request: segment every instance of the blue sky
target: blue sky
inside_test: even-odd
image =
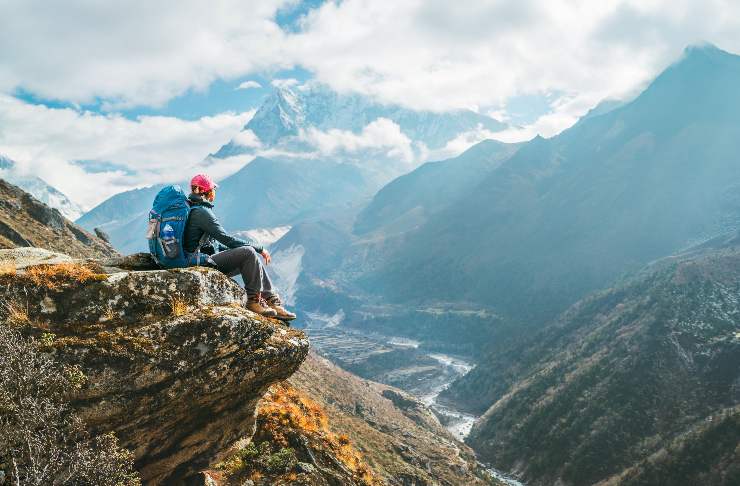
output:
[[[140,115],[156,115],[171,116],[191,120],[228,111],[242,112],[257,108],[266,96],[273,88],[271,84],[272,80],[289,79],[296,79],[300,84],[311,78],[311,74],[300,67],[287,70],[282,70],[272,73],[253,74],[232,80],[216,80],[203,91],[189,90],[184,94],[174,98],[161,107],[150,107],[140,106],[120,112],[125,116],[133,119]],[[237,89],[243,82],[252,80],[260,84],[260,88]]]

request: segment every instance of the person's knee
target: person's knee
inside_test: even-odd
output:
[[[253,247],[249,246],[239,247],[240,254],[245,262],[251,262],[258,261],[258,255],[256,251]]]

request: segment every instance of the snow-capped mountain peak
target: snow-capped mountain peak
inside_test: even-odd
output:
[[[368,126],[382,119],[391,121],[409,142],[433,150],[442,148],[460,136],[471,133],[489,133],[506,129],[506,125],[490,117],[468,110],[460,110],[442,113],[413,110],[396,105],[381,104],[366,96],[358,94],[339,94],[325,85],[315,82],[311,82],[301,86],[276,86],[244,128],[258,137],[262,148],[278,147],[288,152],[311,150],[300,137],[302,132],[316,131],[329,137],[341,137],[345,140],[361,134]],[[238,136],[211,157],[219,159],[253,152],[253,148],[240,143]],[[366,158],[371,159],[378,155],[373,152]],[[382,137],[375,137],[382,146]]]
[[[79,205],[70,199],[63,193],[40,178],[36,176],[24,174],[19,171],[16,163],[11,159],[0,154],[0,177],[21,188],[32,195],[37,199],[50,207],[58,209],[62,215],[73,222],[85,212]]]

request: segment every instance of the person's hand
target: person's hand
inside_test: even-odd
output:
[[[271,261],[271,256],[269,252],[265,249],[263,249],[263,251],[261,253],[266,265],[269,265]]]

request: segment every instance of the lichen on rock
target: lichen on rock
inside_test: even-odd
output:
[[[205,268],[174,270],[125,271],[111,266],[109,261],[63,260],[48,264],[48,258],[34,262],[27,259],[14,272],[0,272],[0,320],[20,328],[24,334],[44,338],[45,350],[64,365],[79,367],[86,381],[71,402],[94,433],[115,432],[123,446],[133,450],[143,481],[156,485],[182,479],[198,471],[254,427],[256,406],[269,386],[290,376],[304,360],[310,344],[303,333],[244,309],[245,291],[220,272]]]

